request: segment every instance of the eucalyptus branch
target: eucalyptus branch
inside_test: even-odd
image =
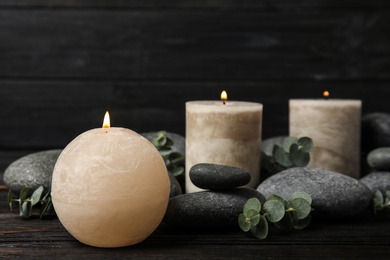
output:
[[[311,138],[307,137],[296,138],[294,137],[286,137],[283,142],[283,146],[274,145],[273,152],[272,156],[269,156],[264,153],[262,155],[262,164],[269,173],[273,174],[279,172],[288,168],[297,167],[303,167],[308,165],[310,161],[310,152],[313,146],[313,142]]]
[[[33,207],[39,204],[41,206],[40,213],[40,218],[41,218],[48,213],[53,209],[51,200],[50,191],[44,193],[44,187],[40,186],[32,193],[31,197],[27,197],[30,192],[29,188],[24,188],[20,191],[19,198],[13,198],[12,190],[9,190],[7,198],[8,203],[11,210],[12,210],[14,202],[17,202],[19,206],[19,213],[21,217],[28,218],[32,216],[32,211]]]
[[[289,202],[277,195],[271,195],[262,206],[260,202],[257,198],[252,198],[248,200],[243,209],[243,213],[240,214],[238,218],[238,223],[241,229],[246,232],[250,231],[256,237],[260,239],[264,239],[268,236],[269,228],[269,223],[274,223],[277,228],[288,231],[303,229],[311,222],[311,216],[310,214],[312,210],[311,206],[312,200],[309,194],[302,192],[298,192],[293,194]]]

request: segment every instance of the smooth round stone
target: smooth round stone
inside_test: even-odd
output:
[[[251,177],[250,173],[245,170],[241,168],[223,165],[206,163],[195,164],[189,171],[189,176],[193,184],[198,187],[202,189],[217,190],[224,190],[231,189],[248,184],[250,181]]]
[[[177,196],[182,194],[182,189],[179,182],[178,181],[172,174],[168,172],[169,177],[170,181],[170,193],[169,197],[171,198],[172,197]]]
[[[390,147],[381,147],[383,148],[378,148],[373,150],[368,154],[367,158],[367,162],[369,166],[377,170],[390,170]]]
[[[372,172],[361,179],[360,182],[365,185],[374,193],[377,189],[378,190],[384,194],[388,191],[390,190],[390,172]]]
[[[182,136],[178,134],[170,132],[167,132],[167,137],[173,141],[172,152],[176,152],[181,153],[184,157],[185,153],[185,138]],[[150,141],[152,141],[156,136],[157,132],[148,132],[140,134]]]
[[[386,113],[370,113],[363,116],[362,121],[362,147],[363,151],[369,152],[374,149],[381,147],[390,147],[390,114]]]
[[[20,158],[9,165],[6,169],[4,173],[3,180],[5,185],[11,189],[15,194],[19,194],[20,190],[25,187],[30,188],[31,193],[41,185],[46,189],[51,189],[52,176],[53,172],[54,166],[62,150],[48,150],[30,154]]]
[[[273,156],[273,150],[275,145],[282,146],[283,146],[284,139],[288,136],[275,136],[277,137],[273,137],[266,139],[265,138],[262,142],[261,148],[263,153],[264,153],[268,156]]]
[[[371,202],[372,197],[372,193],[367,187],[357,180],[345,175],[327,170],[296,167],[285,170],[272,176],[259,185],[260,186],[256,189],[266,197],[276,194],[287,200],[291,197],[293,193],[301,191],[310,194],[312,198],[313,215],[331,218],[343,218],[355,216],[368,208]]]
[[[211,191],[206,191],[190,193],[177,196],[170,199],[168,206],[168,208],[163,221],[172,226],[180,227],[205,228],[238,227],[237,219],[240,213],[242,213],[244,205],[250,198],[257,197],[262,203],[266,200],[264,198],[257,190],[246,188],[238,188],[233,190],[221,192]]]

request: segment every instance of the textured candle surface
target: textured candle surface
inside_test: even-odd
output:
[[[262,104],[249,102],[227,101],[225,105],[217,101],[192,101],[186,103],[186,193],[202,190],[192,184],[188,174],[191,167],[198,163],[212,163],[233,166],[242,168],[251,173],[251,182],[246,186],[254,188],[258,184],[260,177],[261,134],[262,132],[262,112],[263,108]]]
[[[360,141],[361,107],[361,100],[300,100],[289,100],[289,132],[290,136],[298,137],[307,136],[313,138],[314,146],[311,153],[311,160],[308,166],[326,169],[345,174],[355,178],[359,178],[360,172]]]
[[[106,129],[101,128],[88,131],[75,138],[62,152],[57,162],[53,173],[52,188],[52,197],[55,210],[62,224],[79,241],[86,244],[99,247],[116,247],[132,245],[141,242],[151,234],[160,223],[165,213],[169,198],[169,180],[166,167],[160,155],[153,145],[143,137],[128,129],[122,128],[112,128]]]

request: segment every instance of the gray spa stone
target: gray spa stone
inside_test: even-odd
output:
[[[232,227],[238,227],[238,223],[237,221],[239,214],[243,212],[243,207],[249,198],[257,197],[263,204],[265,200],[264,198],[257,190],[246,188],[238,188],[233,190],[221,192],[211,191],[205,191],[185,194],[174,197],[169,200],[168,208],[163,221],[172,226],[179,227],[202,228],[213,227],[211,228]]]
[[[381,147],[390,147],[390,114],[386,113],[381,113],[378,112],[374,113],[370,113],[363,116],[362,121],[362,150],[367,153],[374,149]]]
[[[185,138],[182,136],[178,134],[170,132],[167,132],[167,137],[173,141],[172,151],[181,153],[184,157],[185,154]],[[140,134],[150,141],[152,141],[155,137],[157,133],[158,132],[148,132]]]
[[[321,169],[314,169],[297,167],[282,171],[272,176],[259,185],[260,186],[256,189],[266,197],[273,194],[277,194],[285,199],[289,199],[293,193],[301,191],[309,193],[313,199],[312,206],[315,209],[312,214],[320,217],[337,218],[345,218],[354,216],[366,210],[370,205],[372,197],[372,193],[367,187],[357,180],[348,176],[342,174]]]
[[[377,190],[381,191],[384,195],[386,191],[390,190],[390,172],[372,172],[361,179],[360,182],[365,185],[373,192]]]
[[[378,148],[373,150],[368,154],[367,158],[367,162],[369,166],[377,170],[390,170],[390,147],[381,147],[383,148]]]
[[[45,189],[51,189],[51,185],[53,170],[56,162],[62,150],[48,150],[30,154],[20,158],[9,165],[6,169],[4,173],[3,180],[5,185],[11,189],[14,193],[19,194],[20,190],[24,187],[30,188],[31,192],[40,186],[43,185]]]
[[[201,163],[193,166],[189,171],[189,176],[194,185],[198,187],[203,189],[218,190],[224,190],[231,189],[248,184],[250,181],[251,177],[250,173],[245,170],[241,168],[223,165],[214,164],[206,163]]]

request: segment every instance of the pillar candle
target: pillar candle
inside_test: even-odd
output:
[[[258,185],[260,177],[261,133],[262,135],[262,117],[263,105],[258,103],[237,101],[191,101],[186,103],[186,192],[188,193],[202,190],[193,185],[189,177],[189,171],[192,166],[199,163],[212,163],[233,166],[242,168],[248,171],[251,175],[251,182],[246,186],[254,188]]]
[[[170,184],[165,164],[159,153],[150,142],[138,134],[126,128],[112,127],[114,128],[96,128],[83,133],[66,146],[60,155],[54,168],[51,193],[54,207],[59,219],[67,231],[84,244],[99,247],[118,247],[131,245],[141,242],[151,234],[161,222],[166,210],[169,198]]]
[[[289,135],[296,137],[308,136],[313,139],[314,146],[311,152],[311,160],[308,167],[315,167],[335,171],[355,178],[359,178],[360,172],[360,142],[361,104],[361,100],[352,100],[330,99],[326,100],[316,99],[310,100],[297,99],[289,101]]]

